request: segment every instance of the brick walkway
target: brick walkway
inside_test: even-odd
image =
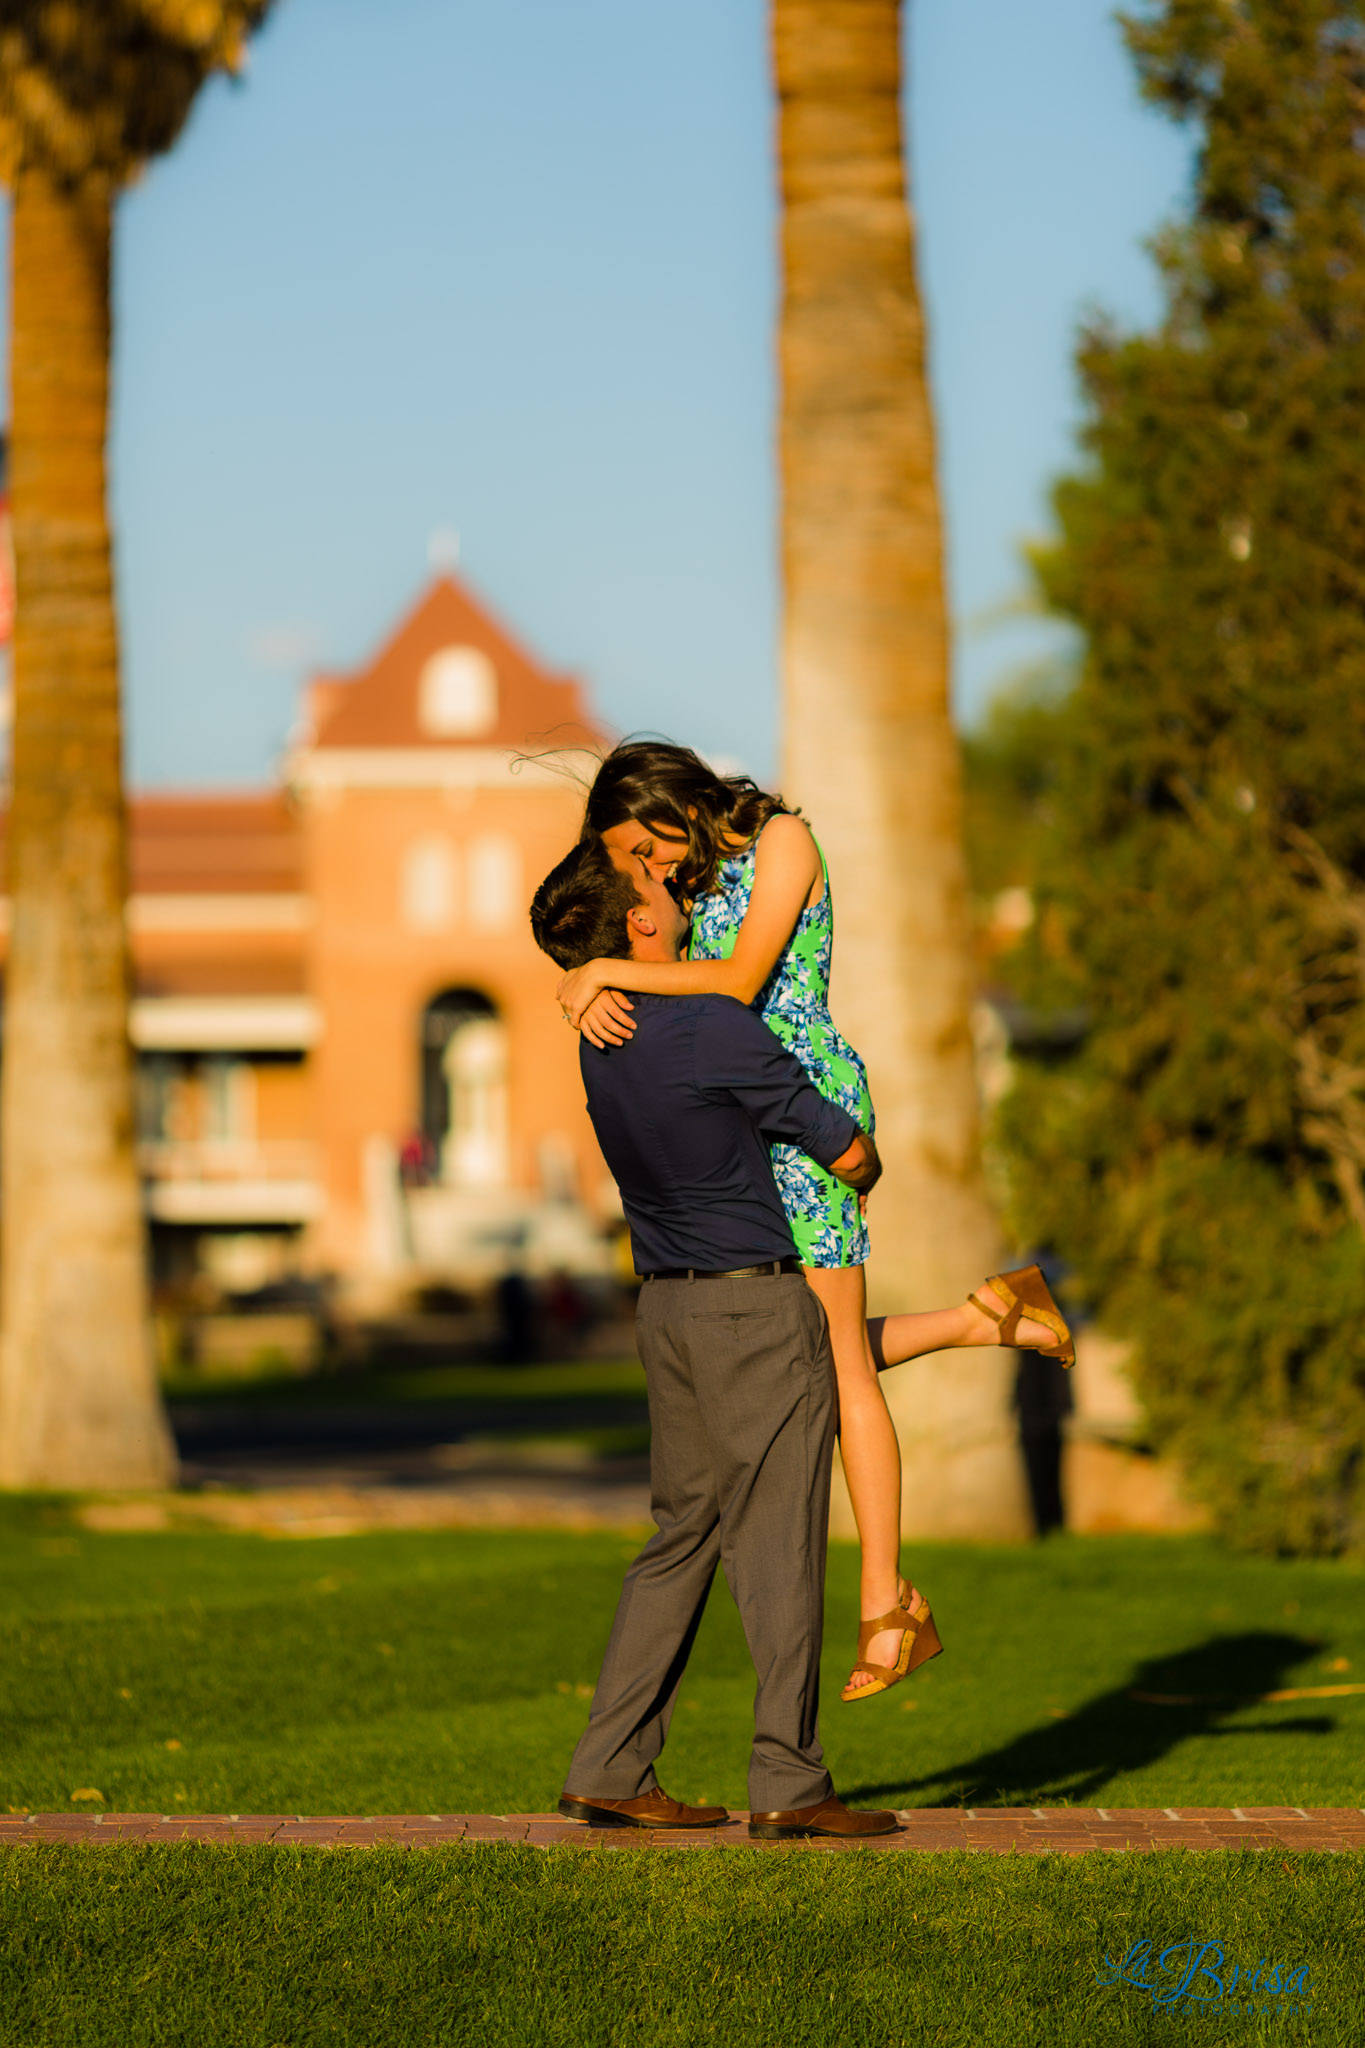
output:
[[[793,1844],[751,1842],[744,1827],[748,1814],[732,1811],[730,1827],[700,1832],[588,1828],[551,1814],[343,1817],[240,1815],[68,1814],[0,1815],[0,1847],[42,1843],[99,1846],[119,1841],[299,1844],[322,1847],[394,1845],[417,1848],[479,1841],[634,1850],[726,1846],[842,1852],[849,1844],[819,1839]],[[899,1833],[859,1845],[884,1852],[960,1850],[1077,1854],[1095,1850],[1144,1852],[1173,1847],[1193,1849],[1365,1850],[1365,1809],[1308,1809],[1278,1807],[1152,1809],[1014,1808],[914,1809],[899,1813]]]

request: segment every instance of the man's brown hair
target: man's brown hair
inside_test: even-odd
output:
[[[530,918],[535,943],[560,966],[569,971],[597,958],[628,958],[631,950],[626,918],[641,901],[631,878],[614,867],[609,852],[595,836],[577,844],[540,884],[531,903]]]

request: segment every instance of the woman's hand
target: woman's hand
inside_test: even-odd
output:
[[[564,975],[556,989],[556,998],[568,1022],[578,1029],[585,1011],[607,985],[607,978],[602,970],[610,966],[609,962],[594,960]]]
[[[605,960],[594,960],[564,976],[557,988],[557,999],[567,1022],[583,1032],[590,1042],[601,1049],[622,1044],[634,1033],[633,1005],[624,993],[607,985],[613,962]]]
[[[583,1012],[579,1027],[583,1035],[593,1044],[602,1049],[621,1044],[634,1034],[636,1028],[630,1013],[634,1006],[622,991],[603,988]]]

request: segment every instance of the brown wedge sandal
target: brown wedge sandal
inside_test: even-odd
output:
[[[998,1342],[1002,1345],[1036,1350],[1041,1356],[1058,1359],[1067,1368],[1075,1363],[1075,1349],[1072,1334],[1051,1294],[1041,1269],[1036,1264],[987,1278],[984,1284],[996,1292],[1006,1305],[1004,1313],[998,1312],[973,1292],[967,1298],[1001,1327]],[[1022,1344],[1017,1335],[1021,1318],[1041,1323],[1056,1332],[1057,1342],[1050,1347]]]
[[[920,1593],[912,1610],[905,1605],[910,1589],[901,1581],[900,1605],[882,1616],[860,1623],[856,1662],[852,1676],[867,1672],[875,1682],[861,1686],[846,1685],[841,1695],[844,1702],[873,1697],[886,1691],[943,1650],[927,1599]],[[866,1661],[864,1654],[871,1639],[880,1632],[895,1629],[902,1631],[897,1660],[893,1667]]]

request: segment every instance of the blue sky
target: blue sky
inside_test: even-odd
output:
[[[652,727],[770,773],[776,728],[772,326],[776,291],[771,120],[762,0],[315,0],[279,0],[241,84],[212,84],[180,143],[122,202],[116,249],[116,403],[112,455],[133,778],[139,785],[245,783],[269,774],[309,666],[349,666],[364,657],[421,585],[433,531],[458,530],[463,572],[548,661],[588,678],[600,711],[619,728]],[[958,704],[968,719],[1039,641],[1037,628],[980,625],[1019,592],[1018,541],[1045,524],[1047,480],[1067,463],[1075,409],[1070,353],[1080,311],[1098,302],[1129,322],[1151,319],[1157,299],[1141,240],[1179,201],[1188,175],[1188,140],[1140,105],[1106,0],[915,0],[910,19],[908,110],[950,538]]]

